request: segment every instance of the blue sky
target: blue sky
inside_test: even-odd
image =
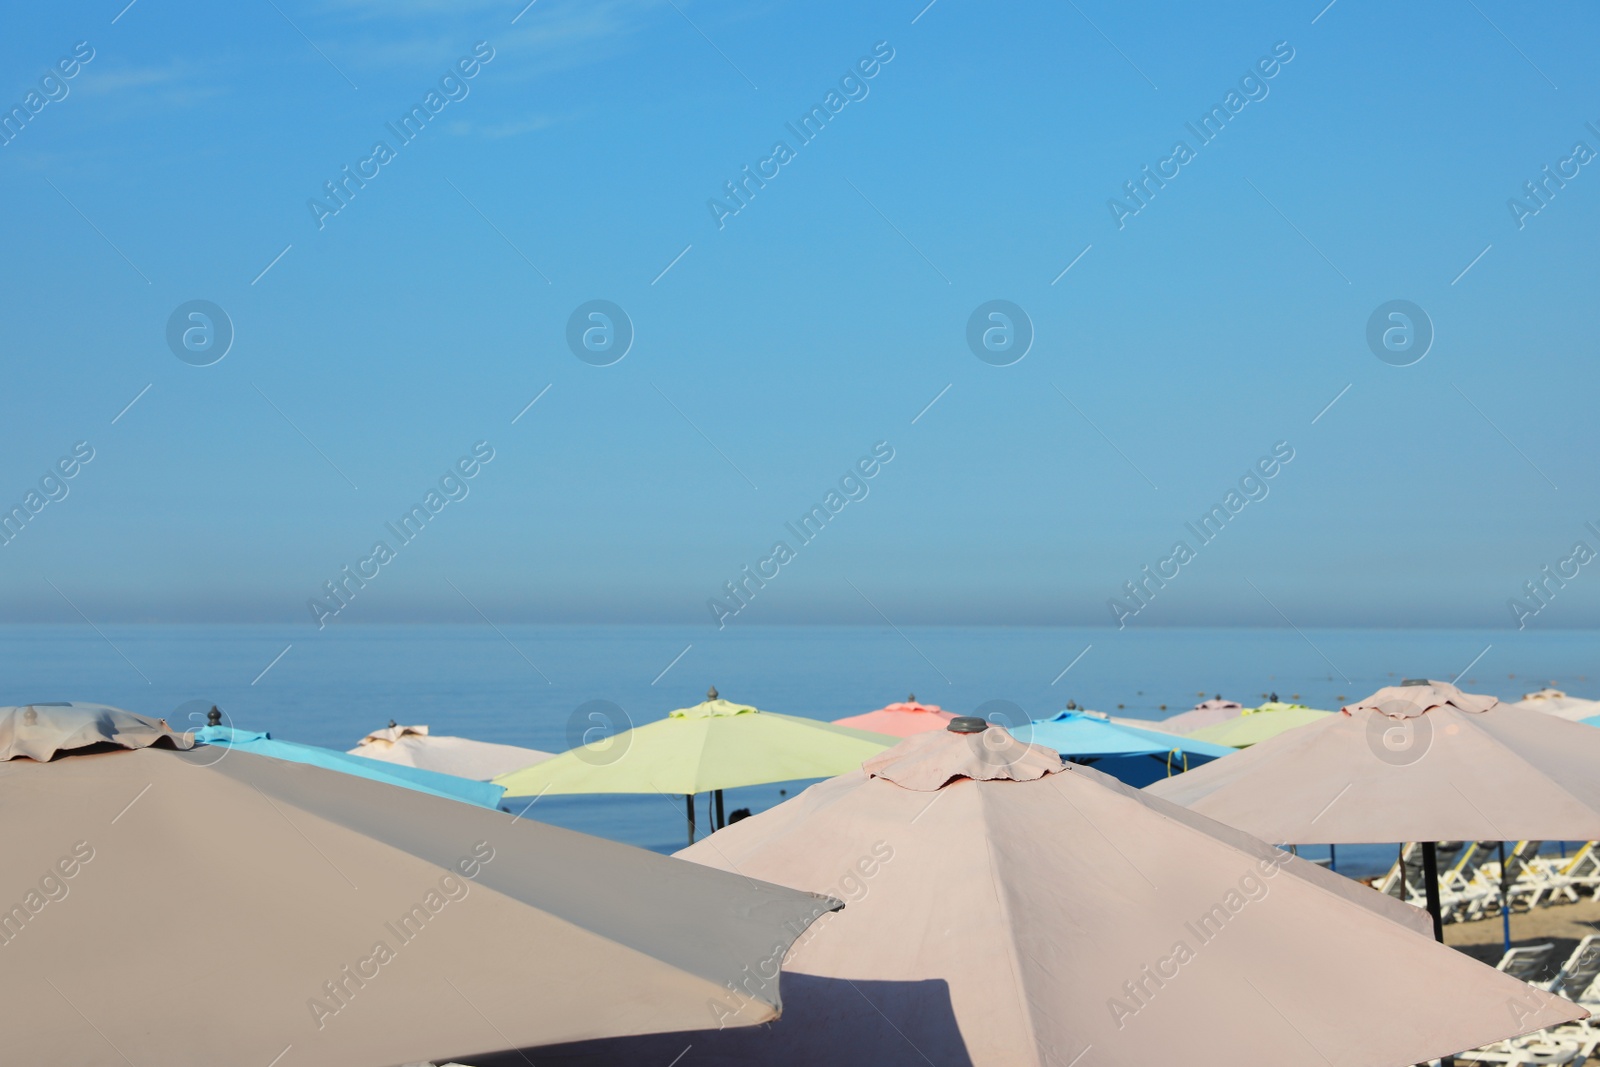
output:
[[[0,551],[0,616],[12,621],[314,621],[306,602],[385,540],[394,554],[327,625],[396,620],[715,622],[707,600],[722,595],[729,627],[796,621],[1111,624],[1109,601],[1186,539],[1194,554],[1126,625],[1515,626],[1508,601],[1583,540],[1598,551],[1592,300],[1600,167],[1584,165],[1519,227],[1507,201],[1583,142],[1600,151],[1594,10],[1573,3],[1239,4],[1221,12],[1179,4],[715,3],[705,0],[497,3],[251,1],[227,8],[113,0],[12,11],[0,44],[0,103],[17,107],[80,41],[94,52],[0,150],[5,390],[0,395],[0,505],[11,510],[82,440],[95,451]],[[1423,308],[1436,337],[1419,363],[1392,367],[1367,348],[1368,317],[1395,298]],[[192,299],[221,306],[236,335],[220,362],[194,367],[168,349],[168,317]],[[991,299],[1021,306],[1035,335],[1024,359],[995,367],[967,347],[968,317]],[[596,298],[623,308],[635,337],[621,361],[596,367],[568,349],[568,317]],[[480,441],[495,454],[407,545],[386,531]],[[1294,455],[1208,544],[1186,531],[1282,441]],[[1535,628],[1600,624],[1600,580],[1582,566],[1526,623]],[[787,530],[881,442],[894,453],[808,544]],[[388,130],[481,43],[494,50],[408,144]],[[794,155],[720,229],[709,201],[782,139]],[[322,227],[308,202],[382,139],[395,153]],[[1108,203],[1184,139],[1195,155],[1120,228]],[[742,606],[723,590],[781,541],[794,552]],[[1186,129],[1233,91],[1255,96],[1204,146]],[[852,96],[805,145],[787,127],[833,92]],[[1239,89],[1275,47],[1293,58]],[[871,78],[840,82],[876,49]]]

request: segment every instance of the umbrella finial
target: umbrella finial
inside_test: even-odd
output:
[[[207,715],[207,726],[220,726],[222,717],[221,712],[214,704]]]
[[[397,722],[391,718],[388,723],[388,727],[392,729],[397,727]]]
[[[962,734],[981,733],[988,729],[989,723],[981,717],[973,716],[960,716],[950,720],[946,727],[947,731]]]
[[[713,685],[708,688],[707,695],[707,700],[717,700],[719,695],[715,686]]]
[[[916,703],[916,698],[914,693],[908,693],[908,696],[906,700],[907,703]]]
[[[1065,706],[1067,710],[1077,710],[1078,706],[1076,705],[1075,700],[1069,699]]]
[[[1221,700],[1222,698],[1220,693],[1216,693],[1218,694],[1215,694],[1214,699]]]
[[[1279,698],[1277,693],[1272,691],[1269,695],[1269,701],[1275,703],[1279,702]]]
[[[1400,686],[1424,686],[1431,685],[1431,681],[1427,679],[1403,679]]]

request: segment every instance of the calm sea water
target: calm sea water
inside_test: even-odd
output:
[[[1593,632],[1176,629],[771,627],[585,626],[347,626],[326,627],[226,625],[0,626],[0,705],[57,700],[95,701],[172,718],[174,727],[189,727],[190,702],[216,703],[241,727],[270,730],[275,737],[344,749],[386,722],[427,723],[433,731],[556,751],[571,747],[589,725],[587,703],[606,700],[638,724],[700,700],[712,684],[728,699],[794,715],[833,719],[915,695],[954,711],[1037,717],[1058,711],[1069,701],[1111,713],[1158,719],[1217,693],[1249,705],[1269,693],[1330,710],[1405,677],[1460,678],[1462,687],[1511,699],[1550,683],[1574,695],[1600,696],[1590,681],[1598,642]],[[539,799],[527,816],[663,852],[683,846],[685,830],[682,798],[601,796]],[[1393,846],[1340,848],[1340,870],[1357,876],[1388,867]],[[806,783],[729,791],[727,807],[765,810]]]

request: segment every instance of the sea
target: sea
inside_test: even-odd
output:
[[[463,625],[347,625],[334,621],[321,630],[305,624],[0,625],[0,706],[66,700],[98,702],[167,718],[178,729],[200,726],[214,704],[235,727],[269,731],[273,737],[346,750],[388,722],[429,725],[430,731],[557,752],[700,701],[713,685],[726,700],[824,721],[867,711],[910,696],[960,714],[981,714],[1007,724],[1051,715],[1071,704],[1118,715],[1155,720],[1217,695],[1251,706],[1270,696],[1331,711],[1412,676],[1454,680],[1465,689],[1514,700],[1545,685],[1593,698],[1597,635],[1591,631],[1523,631],[1323,629],[1129,629],[894,626]],[[683,798],[651,795],[555,797],[505,803],[532,818],[663,853],[684,847],[687,830]],[[1335,867],[1354,878],[1382,873],[1395,857],[1395,845],[1339,846]],[[794,795],[809,782],[791,782],[727,791],[725,809],[758,813]],[[1328,849],[1306,846],[1301,855],[1325,858]],[[702,796],[698,818],[703,833],[708,816]]]

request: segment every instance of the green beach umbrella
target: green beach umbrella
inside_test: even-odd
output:
[[[1245,709],[1239,716],[1185,734],[1192,739],[1239,748],[1245,748],[1287,731],[1322,719],[1334,713],[1310,708],[1302,705],[1271,701],[1256,708]]]
[[[719,802],[721,790],[784,781],[833,777],[857,769],[862,762],[898,742],[898,738],[811,719],[763,711],[720,699],[713,687],[704,703],[670,712],[666,718],[566,752],[532,766],[493,778],[493,782],[506,788],[506,797],[603,793],[651,793],[686,796],[691,844],[694,837],[694,794],[711,791]]]

